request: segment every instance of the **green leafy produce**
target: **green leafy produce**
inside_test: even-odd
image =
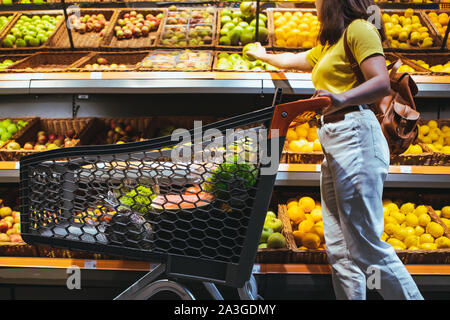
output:
[[[125,194],[125,195],[121,196],[119,200],[122,205],[134,211],[144,214],[148,213],[148,209],[150,206],[151,202],[156,196],[149,187],[139,186]],[[119,210],[124,208],[119,207]]]

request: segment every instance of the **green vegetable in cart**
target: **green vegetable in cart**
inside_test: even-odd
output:
[[[150,188],[142,186],[139,186],[134,189],[121,196],[119,200],[122,205],[132,210],[140,213],[144,214],[148,213],[149,208],[152,201],[156,196]],[[119,209],[119,211],[124,208],[121,206]]]

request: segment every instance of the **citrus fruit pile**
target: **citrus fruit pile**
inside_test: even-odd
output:
[[[423,25],[418,14],[415,14],[413,9],[410,8],[405,11],[404,15],[383,13],[382,17],[385,24],[386,35],[392,48],[407,49],[420,47],[421,48],[429,48],[434,46],[434,40],[430,35],[431,31],[427,27]]]
[[[431,65],[422,60],[418,59],[419,60],[411,59],[411,61],[419,65],[424,68],[429,70],[433,72],[440,73],[450,73],[450,61],[448,61],[444,64],[440,64],[429,66]]]
[[[287,214],[290,220],[296,245],[301,249],[306,250],[310,249],[315,250],[325,250],[325,245],[323,224],[322,217],[322,210],[320,202],[316,202],[313,198],[305,196],[300,198],[299,200],[295,199],[289,200],[287,204]]]
[[[444,228],[438,222],[432,221],[426,206],[422,205],[416,206],[413,202],[402,203],[398,201],[394,202],[388,199],[383,200],[384,224],[384,231],[380,239],[392,245],[395,250],[432,250],[450,248],[450,239],[444,236]],[[446,206],[439,211],[437,211],[439,217],[444,210],[446,216],[450,217],[450,207]]]
[[[436,120],[431,120],[426,124],[419,126],[419,133],[418,137],[419,141],[427,145],[432,151],[436,152],[440,152],[450,154],[450,126],[445,125],[440,128],[439,129],[438,124]]]
[[[306,122],[293,128],[289,128],[287,132],[286,139],[287,149],[292,152],[302,153],[315,152],[322,152],[322,147],[318,138],[317,133],[317,126],[311,126]]]
[[[429,12],[428,15],[429,18],[435,26],[442,37],[444,37],[446,32],[449,21],[449,14],[444,12],[442,13],[433,12]],[[450,37],[447,41],[447,47],[450,43]]]
[[[273,13],[273,21],[275,36],[275,45],[278,47],[301,48],[308,48],[313,47],[317,44],[317,39],[320,29],[320,23],[316,15],[312,12],[290,11],[277,11]]]

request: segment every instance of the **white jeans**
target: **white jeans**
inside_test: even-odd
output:
[[[372,111],[362,110],[345,114],[345,119],[334,123],[323,124],[317,132],[325,155],[322,165],[321,178],[321,196],[325,237],[328,258],[332,269],[333,286],[337,299],[366,299],[366,279],[379,274],[379,288],[376,288],[384,299],[423,299],[415,283],[405,267],[394,251],[393,247],[380,239],[384,229],[384,218],[382,204],[383,185],[388,173],[389,165],[389,149],[378,122]]]

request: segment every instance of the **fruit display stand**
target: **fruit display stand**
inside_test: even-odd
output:
[[[406,64],[412,67],[415,71],[410,73],[432,74],[437,76],[442,75],[450,74],[450,67],[447,68],[448,72],[441,71],[435,70],[436,66],[440,65],[441,66],[450,65],[450,58],[448,53],[403,53],[401,54],[397,54]],[[417,60],[420,60],[428,64],[428,66],[424,66],[418,63]]]
[[[430,22],[430,24],[434,30],[435,33],[440,37],[442,42],[443,42],[445,35],[445,29],[448,25],[448,20],[446,25],[445,23],[447,21],[441,21],[440,22],[438,17],[437,20],[432,19],[430,12],[432,15],[434,14],[438,16],[442,14],[443,13],[447,14],[447,19],[450,14],[450,10],[448,7],[447,9],[439,10],[424,10],[424,12],[423,13]],[[449,46],[450,40],[447,40],[446,47],[449,48]],[[436,22],[440,24],[438,26]],[[442,26],[441,22],[444,24]]]
[[[132,50],[136,49],[143,50],[154,48],[159,35],[162,29],[163,22],[167,15],[167,9],[162,8],[142,9],[140,8],[135,10],[129,9],[119,9],[112,20],[110,20],[110,24],[107,30],[103,41],[100,47],[103,50],[108,50],[112,51],[117,50]],[[150,30],[147,35],[142,34],[138,36],[132,34],[128,37],[119,39],[116,35],[114,28],[118,25],[119,20],[123,19],[133,11],[144,16],[151,14],[155,16],[159,14],[163,15],[162,21],[159,22],[156,30]]]

